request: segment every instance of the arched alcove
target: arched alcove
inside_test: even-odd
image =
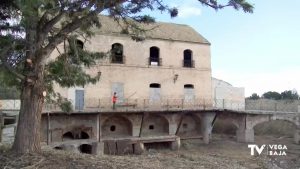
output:
[[[165,117],[157,115],[150,115],[146,117],[145,118],[143,124],[142,134],[143,136],[147,136],[154,135],[152,136],[164,135],[168,135],[169,133],[169,125],[168,121]]]
[[[132,126],[131,121],[126,118],[122,116],[112,116],[105,120],[101,128],[102,128],[102,136],[105,137],[119,137],[132,136]]]
[[[201,134],[201,122],[200,118],[194,115],[190,114],[185,114],[187,115],[183,115],[180,127],[179,128],[177,135],[184,138],[185,137],[189,137],[200,136]]]

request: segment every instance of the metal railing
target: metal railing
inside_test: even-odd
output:
[[[111,63],[124,64],[125,62],[125,57],[123,55],[119,56],[120,55],[116,55],[111,58]]]
[[[194,68],[195,68],[195,64],[194,60],[183,60],[183,67]]]
[[[86,98],[84,102],[84,107],[82,112],[99,112],[122,111],[167,111],[190,110],[197,110],[220,109],[224,109],[240,111],[259,111],[282,112],[300,112],[300,100],[292,101],[279,101],[263,99],[259,100],[235,100],[217,99],[213,100],[205,99],[180,99],[182,98],[175,99],[163,98],[159,100],[143,99],[128,99],[118,100],[116,104],[115,109],[113,109],[113,104],[111,98],[105,97],[107,98]],[[0,111],[14,110],[18,110],[20,107],[20,100],[0,100]],[[57,111],[61,111],[60,107],[55,104],[49,104],[45,103],[43,110],[44,112]],[[72,104],[75,109],[74,103]],[[79,111],[78,109],[73,111]]]
[[[151,65],[158,66],[162,66],[162,58],[153,57],[149,57],[148,60],[148,64]]]

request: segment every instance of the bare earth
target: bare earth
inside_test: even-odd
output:
[[[149,169],[172,169],[176,168],[181,169],[193,168],[198,169],[217,169],[215,168],[238,169],[256,169],[267,168],[274,169],[278,168],[291,169],[300,169],[300,146],[293,143],[293,139],[285,137],[265,136],[256,136],[256,144],[285,144],[288,148],[286,157],[259,155],[251,156],[250,151],[247,147],[248,144],[239,143],[235,142],[235,138],[227,135],[213,135],[212,142],[208,145],[200,143],[199,140],[183,141],[180,151],[160,150],[151,149],[142,155],[138,156],[134,155],[120,156],[109,156],[105,155],[101,156],[96,156],[84,154],[73,154],[58,150],[51,150],[45,147],[41,154],[30,154],[18,157],[8,150],[7,146],[0,146],[0,168],[10,169],[13,168],[24,168],[29,169],[33,168],[54,169],[92,169],[96,168],[113,169],[138,169],[142,168]]]

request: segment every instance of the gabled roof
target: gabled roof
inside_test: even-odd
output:
[[[210,44],[208,40],[207,40],[201,35],[196,31],[194,29],[187,25],[171,23],[159,22],[155,22],[157,23],[147,24],[140,24],[144,29],[148,30],[145,34],[146,40],[147,38],[152,39],[159,39],[175,41],[191,42],[195,43]],[[93,31],[97,34],[120,35],[121,37],[122,33],[122,27],[112,18],[108,16],[100,15],[99,18],[101,25],[100,29],[94,29]],[[127,34],[123,34],[124,36]]]

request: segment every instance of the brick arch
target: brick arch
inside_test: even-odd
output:
[[[121,137],[132,136],[132,122],[128,118],[123,116],[119,116],[115,115],[116,116],[111,116],[106,118],[102,124],[101,127],[101,136],[104,137]]]
[[[180,118],[181,123],[179,122],[180,124],[177,135],[183,138],[186,137],[195,137],[199,135],[201,135],[201,118],[198,116],[194,114],[189,114],[191,113],[183,115],[182,116],[182,121]]]
[[[297,121],[292,119],[288,117],[280,116],[281,117],[274,116],[276,117],[268,117],[260,118],[256,119],[253,123],[252,121],[250,128],[254,129],[254,128],[256,125],[268,122],[277,120],[286,121],[292,124],[297,128],[300,127],[300,126],[299,126]]]
[[[241,124],[240,124],[242,120],[241,117],[242,116],[238,116],[233,114],[219,114],[221,115],[217,115],[217,119],[215,120],[225,120],[233,124],[237,129],[239,128]]]
[[[148,115],[144,117],[144,120],[142,128],[142,133],[140,133],[144,136],[159,135],[168,135],[169,133],[169,122],[167,118],[163,116],[159,115]]]
[[[220,133],[231,134],[235,134],[242,124],[241,125],[242,120],[241,116],[240,116],[233,114],[220,114],[216,117],[212,130],[213,133]]]

